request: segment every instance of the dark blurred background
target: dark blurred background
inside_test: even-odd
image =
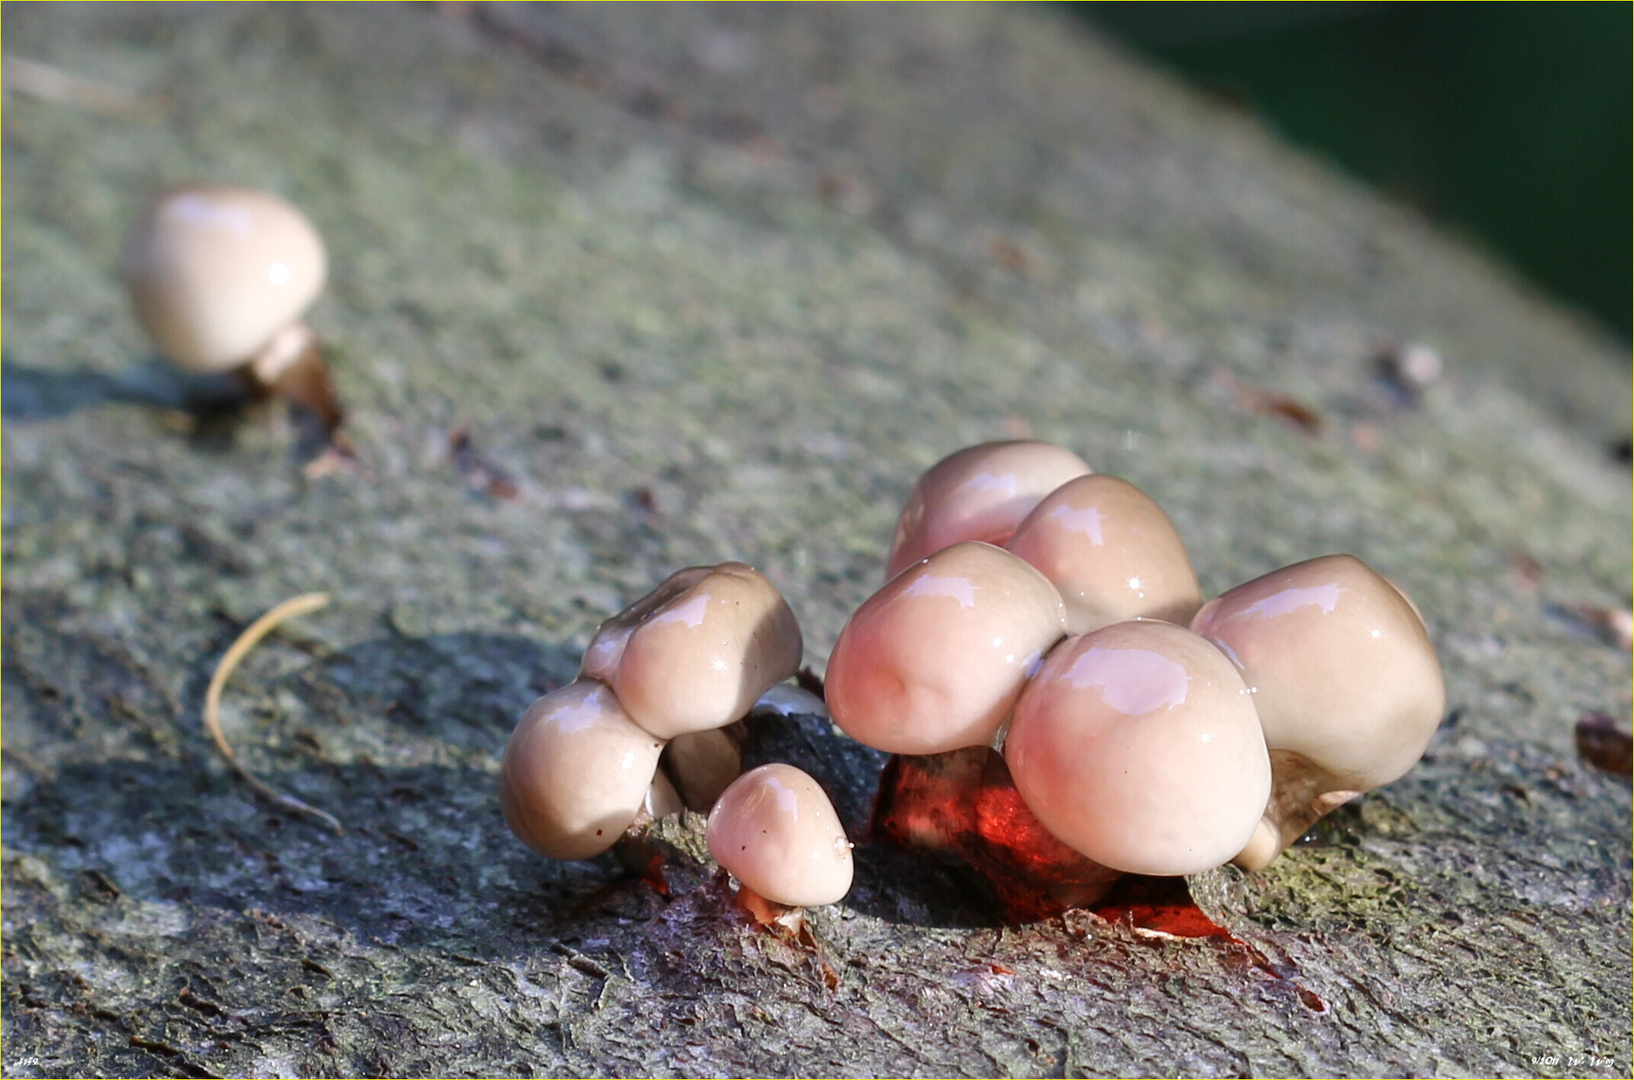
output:
[[[1623,3],[1080,3],[1068,8],[1216,97],[1257,113],[1282,134],[1482,245],[1548,291],[1594,315],[1626,338],[1630,337],[1634,184],[1631,100],[1634,96],[1634,5]]]

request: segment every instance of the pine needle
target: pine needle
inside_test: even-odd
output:
[[[254,775],[238,760],[223,734],[219,717],[220,700],[227,680],[243,658],[259,641],[285,621],[320,609],[329,603],[328,593],[314,593],[298,596],[280,603],[250,625],[234,642],[216,667],[207,691],[203,717],[205,725],[220,752],[241,778],[259,794],[285,810],[318,818],[328,825],[339,836],[345,836],[343,827],[334,816],[295,797],[278,791]]]

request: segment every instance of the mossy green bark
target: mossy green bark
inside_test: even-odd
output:
[[[5,53],[131,91],[126,101],[7,92],[4,132],[4,1070],[6,1075],[647,1075],[1630,1074],[1630,787],[1577,760],[1571,726],[1587,710],[1629,716],[1629,655],[1581,626],[1570,606],[1629,606],[1630,479],[1606,445],[1630,432],[1627,350],[1447,238],[1044,11],[1017,7],[499,7],[7,5]],[[732,916],[687,824],[676,825],[667,898],[602,861],[553,865],[516,844],[498,816],[494,773],[510,724],[533,696],[569,677],[594,624],[680,566],[740,557],[764,569],[791,599],[818,669],[847,614],[877,585],[897,505],[919,470],[960,445],[1024,433],[1060,442],[1154,495],[1176,521],[1211,592],[1308,555],[1354,551],[1416,597],[1443,656],[1454,717],[1411,775],[1336,815],[1260,876],[1223,869],[1192,880],[1197,899],[1243,942],[1156,940],[1084,915],[1008,929],[959,876],[867,845],[848,902],[812,915],[820,956],[765,936]],[[202,427],[174,407],[182,386],[146,354],[113,274],[124,224],[164,184],[200,179],[270,187],[304,206],[329,240],[333,283],[311,319],[331,347],[361,462],[354,473],[303,479],[290,424],[277,408]],[[280,599],[317,588],[336,600],[254,653],[229,690],[229,730],[252,767],[348,824],[343,840],[257,804],[208,748],[198,717],[208,670],[241,626]],[[861,819],[877,759],[818,730],[786,744]],[[1449,374],[1410,408],[1380,389],[1373,359],[1404,340],[1438,347]],[[1307,403],[1324,421],[1313,433],[1251,406],[1249,388]],[[494,469],[515,481],[513,500],[481,490]]]

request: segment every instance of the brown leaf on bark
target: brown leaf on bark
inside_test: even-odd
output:
[[[1589,712],[1576,724],[1575,739],[1579,756],[1595,768],[1627,778],[1634,774],[1634,737],[1609,714],[1601,712]]]

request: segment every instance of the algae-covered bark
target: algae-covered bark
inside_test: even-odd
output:
[[[1630,1074],[1629,786],[1577,760],[1571,726],[1588,710],[1629,716],[1629,657],[1572,612],[1629,605],[1629,473],[1606,449],[1630,430],[1627,354],[1462,247],[1043,11],[1008,7],[10,6],[5,52],[99,85],[22,80],[5,100],[4,1068],[7,1075],[658,1074]],[[1452,715],[1410,776],[1340,812],[1260,876],[1223,869],[1192,880],[1193,894],[1237,939],[1160,939],[1083,915],[1007,928],[965,878],[898,852],[862,845],[852,897],[812,916],[818,955],[756,932],[731,914],[690,820],[668,827],[667,896],[601,862],[553,865],[515,843],[498,815],[494,773],[510,725],[532,696],[570,677],[594,624],[680,566],[740,557],[762,568],[791,598],[818,670],[847,613],[877,584],[896,506],[919,470],[961,444],[1024,433],[1060,442],[1154,495],[1175,520],[1211,593],[1300,557],[1351,550],[1400,583],[1424,608],[1447,670]],[[196,178],[271,187],[305,207],[329,239],[333,283],[310,320],[330,344],[360,460],[356,471],[303,477],[297,433],[278,409],[207,421],[176,408],[186,387],[146,355],[112,273],[124,225],[162,185]],[[257,804],[208,748],[198,717],[209,667],[243,625],[277,601],[316,588],[336,598],[253,653],[228,690],[227,726],[249,765],[347,824],[344,839]],[[833,786],[856,829],[879,758],[807,722],[776,744]],[[1449,375],[1410,407],[1378,385],[1374,359],[1406,340],[1438,347]]]

